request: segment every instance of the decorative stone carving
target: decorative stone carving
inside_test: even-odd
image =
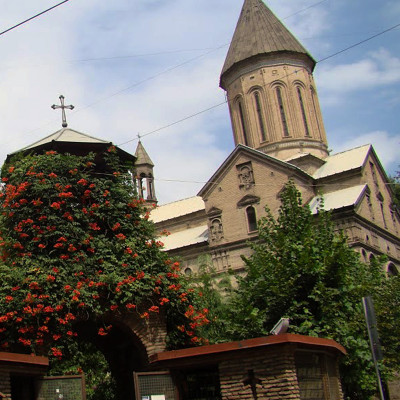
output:
[[[250,161],[248,163],[237,165],[238,174],[239,182],[239,186],[240,188],[249,189],[255,184],[254,177],[252,166]]]
[[[220,218],[215,218],[211,221],[210,230],[210,236],[212,241],[219,241],[224,237],[223,232],[223,228],[222,223]]]

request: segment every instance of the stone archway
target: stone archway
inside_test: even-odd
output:
[[[133,372],[141,372],[149,370],[149,357],[165,350],[166,338],[167,334],[165,320],[163,315],[157,314],[152,315],[149,319],[144,319],[135,314],[116,315],[110,314],[103,317],[100,324],[92,321],[81,321],[76,323],[75,328],[78,333],[80,340],[92,343],[103,354],[109,365],[112,374],[117,384],[116,400],[135,400],[135,394],[133,376]],[[102,336],[98,335],[98,330],[100,326],[107,325],[111,323],[113,327],[107,335]]]

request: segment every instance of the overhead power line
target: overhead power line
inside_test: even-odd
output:
[[[171,123],[149,132],[140,135],[140,137],[144,137],[153,134],[187,120],[197,116],[218,107],[229,102],[232,101],[228,99],[223,102],[212,106],[185,117],[181,119]],[[369,41],[388,32],[400,27],[400,23],[391,27],[369,37],[350,46],[317,61],[317,65],[325,61],[345,52]],[[124,142],[117,145],[121,146],[139,139],[134,138]],[[298,72],[297,70],[286,75],[282,78],[286,78]],[[264,84],[264,87],[269,83],[273,81]]]
[[[159,76],[192,62],[205,56],[230,44],[231,43],[227,43],[214,48],[203,49],[208,51],[198,56],[190,59],[167,69],[133,84],[109,95],[102,98],[75,111],[75,113],[92,107],[103,101],[104,101],[121,94],[138,86],[144,83],[152,80]],[[224,102],[219,104],[215,105],[184,118],[183,118],[168,125],[142,135],[142,137],[159,131],[174,125],[218,107],[226,103]],[[21,23],[7,30],[8,31],[58,6],[70,0],[66,0]],[[295,13],[284,18],[285,19],[309,9],[328,0],[322,0],[298,11]],[[77,61],[91,61],[100,60],[103,58],[98,58],[96,59],[90,59],[74,60]],[[36,131],[43,127],[39,127],[27,132],[30,133]],[[153,53],[150,55],[162,54],[166,52],[160,52],[158,53]],[[115,57],[111,57],[108,59],[120,58],[119,55]],[[125,143],[128,143],[136,139],[132,139]],[[50,120],[46,125],[51,124]],[[187,51],[194,51],[192,49]],[[134,54],[133,57],[137,57]],[[127,56],[128,58],[132,56]],[[120,57],[124,58],[125,56]]]
[[[369,37],[350,46],[322,59],[317,62],[320,63],[329,59],[345,52],[360,45],[369,41],[388,32],[400,27],[400,23]]]
[[[79,112],[92,107],[99,103],[123,93],[146,82],[150,81],[161,75],[171,71],[205,56],[228,45],[229,43],[211,49],[207,52],[183,62],[142,80],[111,94],[83,107],[75,112]],[[170,123],[166,125],[146,133],[139,135],[142,137],[153,134],[204,113],[216,108],[228,102],[229,100],[219,103],[197,112]],[[342,50],[322,59],[316,62],[320,63],[326,60],[351,49],[374,38],[399,27],[400,23],[390,28],[380,32],[368,38]],[[296,12],[282,19],[286,19],[319,5],[328,0],[322,0]],[[60,5],[65,3],[70,0],[66,0],[37,15],[38,16]],[[134,138],[118,145],[120,146],[134,141],[138,138]],[[91,60],[95,61],[97,59],[74,60],[76,61],[87,61]],[[35,16],[15,26],[18,26],[37,16]],[[147,54],[140,55],[126,56],[129,57],[143,56]],[[30,131],[32,132],[42,128],[39,127]],[[158,53],[152,53],[152,55],[156,55]],[[48,125],[52,122],[49,122],[45,125]],[[194,51],[193,50],[186,50],[188,51]],[[165,52],[159,52],[160,54]],[[112,60],[114,57],[110,57]],[[98,58],[99,61],[102,58]],[[120,58],[120,56],[115,57]]]
[[[320,1],[300,10],[282,19],[284,20],[290,18],[303,12],[309,9],[317,6],[327,1],[328,0],[322,0]]]
[[[61,2],[39,13],[17,24],[9,28],[2,32],[0,32],[0,36],[22,25],[44,14],[69,1],[71,0],[65,0]]]

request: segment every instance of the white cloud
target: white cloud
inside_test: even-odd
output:
[[[194,50],[216,47],[228,42],[231,38],[244,0],[134,0],[117,0],[102,2],[86,0],[82,2],[72,1],[0,37],[0,158],[55,131],[60,128],[60,115],[49,107],[64,93],[67,103],[76,105],[74,112],[68,114],[69,125],[73,128],[119,144],[168,124],[224,101],[223,91],[218,88],[218,81],[227,48],[216,51],[137,86],[135,84],[201,54]],[[156,188],[159,199],[163,202],[196,194],[202,183],[167,183],[162,180],[206,181],[233,148],[233,142],[228,109],[225,105],[149,136],[144,137],[142,141],[155,164]],[[323,68],[317,83],[324,94],[322,107],[328,105],[326,98],[328,91],[337,101],[346,89],[356,96],[373,82],[378,87],[393,85],[393,91],[398,91],[399,59],[392,55],[398,53],[388,44],[388,51],[372,52],[357,62]],[[330,47],[334,43],[320,35],[331,29],[331,41],[335,40],[335,22],[348,19],[354,26],[354,18],[346,14],[347,2],[336,1],[334,5],[324,2],[283,21],[297,37],[315,37],[309,42],[311,54]],[[0,16],[0,31],[54,4],[53,0],[41,0],[40,4],[27,0],[20,0],[4,4]],[[268,4],[279,18],[285,18],[313,4],[308,0],[269,0]],[[75,61],[94,58],[139,55],[159,52],[166,53],[152,56],[117,58],[111,60]],[[375,8],[360,6],[359,21],[363,21],[364,13],[375,14],[380,5],[376,4]],[[137,141],[123,146],[126,151],[134,152]],[[332,73],[336,75],[334,82],[330,81]],[[363,102],[363,92],[357,101]],[[390,131],[383,126],[382,131]]]
[[[382,48],[380,50],[370,53],[368,57],[354,63],[324,66],[318,70],[318,77],[319,87],[333,95],[337,94],[341,95],[350,92],[393,84],[400,82],[400,58],[391,55],[389,51]]]

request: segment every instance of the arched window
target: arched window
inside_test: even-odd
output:
[[[148,181],[148,199],[155,199],[154,182],[153,176],[150,173],[147,179]]]
[[[384,226],[387,230],[387,224],[385,216],[384,207],[383,202],[380,202],[380,206],[382,218],[383,220]]]
[[[367,261],[368,260],[366,251],[364,250],[366,249],[362,249],[362,251],[361,251],[364,261]]]
[[[252,206],[250,206],[246,208],[246,214],[248,226],[249,233],[257,230],[257,222],[255,208]]]
[[[248,140],[246,126],[244,114],[243,106],[241,101],[239,100],[237,104],[238,104],[239,117],[242,131],[244,143],[247,147],[249,145]]]
[[[305,108],[303,100],[302,92],[300,87],[298,86],[297,85],[297,90],[298,98],[302,116],[302,118],[305,130],[305,134],[308,138],[310,135],[310,133],[306,116]]]
[[[145,191],[144,185],[145,175],[143,172],[138,178],[138,192],[139,198],[144,198],[144,189]]]
[[[320,139],[322,139],[320,123],[319,119],[319,115],[317,107],[317,102],[315,90],[312,86],[311,88],[311,96],[313,104],[314,113],[318,128]]]
[[[289,137],[289,132],[288,127],[286,114],[283,101],[281,88],[279,87],[280,86],[276,87],[276,92],[277,98],[280,114],[283,129],[283,133],[285,137]]]
[[[262,110],[262,105],[260,97],[260,93],[259,91],[255,91],[253,97],[254,95],[254,99],[255,103],[258,122],[261,138],[262,141],[266,141],[266,132],[263,115]]]
[[[390,263],[387,269],[387,276],[390,277],[396,276],[399,275],[398,269],[396,267],[393,263]]]
[[[185,275],[189,276],[192,275],[192,269],[188,267],[184,270]]]

